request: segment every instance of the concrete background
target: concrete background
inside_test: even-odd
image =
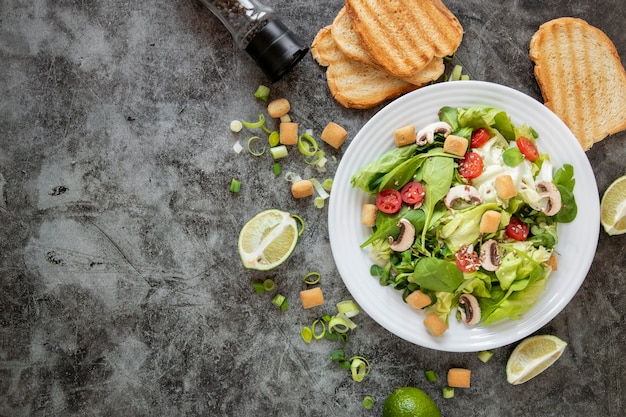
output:
[[[372,364],[371,374],[360,384],[327,358],[330,351],[342,345],[327,340],[305,345],[298,334],[321,313],[301,310],[298,297],[303,275],[313,270],[320,271],[328,308],[350,296],[335,268],[328,240],[326,210],[314,208],[310,201],[293,201],[284,176],[274,177],[270,156],[258,158],[231,149],[238,137],[227,128],[231,119],[255,119],[265,108],[251,96],[259,84],[268,83],[250,58],[236,47],[219,21],[196,0],[102,1],[1,0],[0,13],[0,416],[379,416],[384,399],[396,385],[416,385],[433,396],[445,416],[620,416],[624,414],[624,271],[626,267],[626,235],[610,237],[601,231],[595,260],[582,287],[567,308],[539,332],[557,335],[570,343],[560,360],[543,374],[521,387],[507,384],[504,367],[514,345],[499,348],[490,362],[482,364],[473,353],[443,353],[415,346],[386,332],[363,312],[356,320],[359,326],[345,347],[347,353],[364,355]],[[541,23],[559,16],[578,16],[603,30],[614,42],[624,62],[626,55],[623,0],[500,1],[449,0],[445,2],[458,17],[466,32],[455,59],[472,78],[508,85],[541,100],[528,55],[529,39]],[[325,149],[337,159],[362,125],[383,106],[363,111],[342,108],[330,97],[322,68],[308,55],[295,71],[272,86],[272,97],[286,97],[292,102],[292,117],[318,134],[330,119],[349,130],[348,141],[341,150]],[[243,270],[235,247],[239,228],[258,210],[272,206],[300,214],[308,226],[290,261],[268,274]],[[343,2],[327,0],[265,0],[309,44],[320,28],[331,23]],[[626,132],[621,132],[595,145],[587,154],[595,173],[600,196],[614,179],[626,173]],[[446,370],[455,365],[473,369],[473,387],[445,401],[440,394]],[[273,307],[270,295],[255,295],[249,282],[271,277],[292,304],[285,313]],[[285,159],[283,170],[312,174],[298,156]],[[429,385],[422,376],[425,369],[435,369],[441,381]],[[243,181],[240,194],[228,193],[231,177]],[[373,410],[364,410],[362,398],[369,394],[377,401]],[[337,165],[331,162],[326,176],[332,177]]]

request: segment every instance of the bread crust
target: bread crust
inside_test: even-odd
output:
[[[534,74],[541,91],[545,105],[553,111],[570,129],[582,147],[586,151],[609,135],[626,129],[626,73],[613,43],[603,31],[578,18],[564,17],[549,21],[541,25],[531,39],[529,50],[530,58],[534,64]]]
[[[401,78],[409,76],[425,68],[436,57],[440,58],[453,54],[457,49],[462,39],[463,29],[457,18],[440,0],[385,0],[346,0],[345,7],[351,19],[353,27],[361,43],[373,60],[391,74]]]

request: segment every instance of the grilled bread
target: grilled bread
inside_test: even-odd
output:
[[[530,43],[530,57],[534,64],[534,73],[542,94],[545,105],[564,121],[579,141],[585,152],[595,143],[614,133],[626,129],[626,73],[613,43],[602,31],[577,18],[563,17],[544,23],[532,37]]]
[[[356,33],[353,28],[351,19],[344,6],[337,15],[331,26],[331,33],[339,49],[349,58],[368,65],[384,70],[370,55],[361,43]],[[401,78],[410,83],[421,86],[431,81],[437,80],[444,72],[445,66],[442,58],[435,58],[421,70],[413,74]]]
[[[326,72],[327,82],[332,96],[345,107],[360,109],[370,108],[387,100],[392,99],[419,87],[378,69],[349,58],[338,48],[332,36],[330,26],[326,26],[318,32],[311,46],[311,54],[319,65],[327,67]]]
[[[439,0],[346,0],[345,7],[351,19],[352,25],[361,43],[373,60],[391,74],[401,78],[411,76],[424,68],[436,57],[441,58],[453,54],[461,43],[463,32],[461,24],[452,12]]]

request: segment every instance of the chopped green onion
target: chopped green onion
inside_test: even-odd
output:
[[[456,81],[460,80],[462,73],[462,66],[460,65],[455,65],[451,73],[449,81]]]
[[[263,283],[254,281],[253,283],[252,281],[252,287],[254,288],[255,292],[259,294],[263,294],[265,293],[265,289]]]
[[[275,162],[273,165],[273,171],[276,176],[280,175],[280,174],[282,170],[281,164],[279,162]]]
[[[319,197],[315,197],[313,202],[315,206],[315,207],[320,209],[324,207],[325,203],[325,199],[322,198],[318,196]]]
[[[330,192],[333,184],[333,179],[329,178],[326,178],[322,183],[322,187],[328,192]]]
[[[248,152],[254,156],[261,157],[265,152],[266,147],[262,147],[261,150],[257,151],[253,151],[252,148],[252,142],[259,140],[260,140],[259,136],[253,136],[248,139],[247,146],[247,148]]]
[[[317,340],[321,339],[325,336],[326,332],[326,325],[325,325],[323,320],[317,319],[312,324],[311,328],[313,333],[313,337]],[[321,327],[321,331],[319,333],[315,331],[317,327]]]
[[[291,122],[291,118],[289,114],[286,114],[280,117],[280,122],[285,123]]]
[[[271,279],[267,278],[269,279],[265,279],[263,283],[263,286],[266,291],[272,291],[275,287],[275,282]]]
[[[270,92],[270,88],[264,85],[259,85],[256,90],[254,94],[254,97],[262,101],[267,102],[269,98]]]
[[[235,153],[239,154],[243,151],[243,147],[239,141],[236,141],[234,145],[233,144],[233,149],[235,152]]]
[[[324,156],[322,156],[317,162],[315,165],[318,172],[325,172],[326,168],[326,163],[327,165],[328,159]]]
[[[256,122],[249,122],[245,120],[241,120],[242,123],[246,128],[251,129],[261,128],[265,126],[265,118],[263,114],[259,114],[259,120]]]
[[[301,330],[301,336],[303,340],[307,343],[309,343],[312,341],[313,333],[310,327],[303,327]]]
[[[428,370],[424,372],[426,379],[430,382],[437,382],[438,377],[437,379],[436,373],[432,370]]]
[[[360,310],[357,304],[352,300],[344,300],[336,304],[337,309],[339,313],[344,315],[349,318],[353,317],[359,314]]]
[[[287,299],[281,294],[279,293],[275,295],[272,300],[272,304],[276,305],[277,307],[281,307],[282,303]]]
[[[364,397],[363,401],[363,405],[365,409],[369,410],[373,408],[374,404],[375,403],[373,398],[370,396],[368,395]]]
[[[305,156],[304,161],[309,165],[315,165],[319,163],[325,156],[325,152],[323,150],[319,149],[314,153],[314,155],[309,156]]]
[[[273,147],[279,145],[280,141],[280,135],[278,131],[272,131],[269,135],[268,139],[270,147]]]
[[[330,352],[330,359],[334,361],[346,360],[345,359],[345,353],[344,349],[340,348],[341,349],[336,349]]]
[[[270,148],[270,153],[272,156],[274,160],[282,158],[288,156],[288,150],[286,146],[284,145],[281,145]]]
[[[285,298],[281,304],[280,307],[281,311],[286,311],[288,308],[289,307],[288,300]]]
[[[494,353],[493,351],[486,350],[478,353],[478,357],[483,363],[487,363],[490,360]]]
[[[243,127],[243,125],[241,121],[237,120],[234,120],[230,122],[230,129],[232,132],[237,133],[241,131]]]
[[[301,236],[303,233],[305,229],[305,223],[303,219],[300,216],[293,214],[290,215],[297,220],[300,223],[301,227],[299,230],[298,235],[299,236]]]
[[[444,398],[447,399],[453,398],[454,396],[454,388],[449,386],[444,386],[442,389],[442,393]]]
[[[321,276],[322,275],[318,272],[310,272],[304,276],[304,283],[308,285],[314,285],[320,282]]]
[[[230,188],[230,192],[237,193],[239,193],[240,189],[240,182],[234,178],[232,178],[231,181]]]
[[[357,325],[344,314],[340,313],[330,319],[328,326],[329,332],[345,333],[357,327]]]
[[[315,156],[319,148],[317,143],[315,139],[310,135],[306,133],[302,133],[299,137],[297,143],[298,149],[301,154],[305,156]]]
[[[470,80],[470,76],[466,74],[463,74],[460,78],[460,80],[464,81],[469,80]]]
[[[331,317],[330,315],[326,314],[327,315],[323,315],[322,318],[327,324],[330,321]]]
[[[369,374],[370,368],[368,361],[364,358],[360,356],[355,356],[350,359],[350,368],[352,375],[353,380],[357,382],[361,382]]]

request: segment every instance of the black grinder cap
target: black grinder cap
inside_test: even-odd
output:
[[[246,51],[254,60],[271,82],[275,82],[279,80],[288,72],[306,55],[308,48],[300,39],[279,20],[270,20],[263,27],[258,30],[245,49]]]

